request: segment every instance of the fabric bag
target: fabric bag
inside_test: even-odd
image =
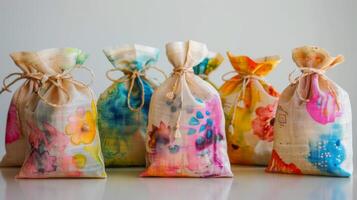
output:
[[[147,152],[147,168],[142,174],[142,176],[197,177],[228,177],[232,176],[227,152],[224,125],[224,117],[218,92],[208,83],[203,80],[193,73],[192,67],[201,62],[206,57],[208,52],[205,44],[192,41],[186,42],[175,42],[166,44],[166,51],[168,59],[174,67],[172,75],[160,86],[154,92],[150,106],[146,148]]]
[[[6,136],[6,159],[19,154],[17,158],[12,160],[12,164],[23,163],[17,178],[41,178],[64,177],[102,177],[106,176],[96,124],[96,106],[91,89],[83,83],[73,79],[71,72],[77,68],[88,69],[82,65],[87,58],[87,54],[78,49],[69,48],[49,49],[37,52],[20,52],[12,53],[11,57],[22,72],[9,75],[4,82],[4,91],[18,80],[24,79],[25,81],[15,93],[9,111]],[[15,77],[12,82],[6,83],[7,78]]]
[[[208,82],[217,89],[217,87],[214,83],[210,81],[208,75],[212,72],[222,63],[224,59],[222,55],[218,53],[210,52],[209,52],[206,57],[207,58],[204,58],[202,62],[195,66],[193,68],[194,73],[200,77],[204,80]]]
[[[147,124],[147,118],[151,97],[153,92],[156,87],[156,83],[147,77],[145,72],[150,69],[158,69],[153,66],[157,63],[159,55],[159,50],[151,47],[139,45],[125,45],[123,46],[104,50],[105,54],[114,67],[114,69],[107,71],[107,77],[114,83],[103,92],[98,100],[98,124],[101,140],[104,158],[106,166],[116,167],[121,166],[145,166],[145,139]],[[118,79],[112,78],[111,72],[120,71],[125,75]]]
[[[229,79],[225,79],[225,74],[222,78],[225,82],[219,90],[223,104],[224,111],[226,119],[226,128],[228,144],[228,154],[232,164],[261,165],[267,165],[271,155],[273,135],[273,126],[278,98],[278,92],[269,84],[262,79],[275,68],[280,61],[280,56],[274,56],[259,58],[254,60],[247,56],[235,56],[228,52],[229,59],[235,71],[226,73],[227,76],[232,73],[237,74]]]
[[[351,107],[348,94],[335,83],[327,78],[325,72],[343,61],[343,56],[331,57],[325,50],[318,47],[310,46],[293,49],[292,56],[294,61],[301,72],[301,75],[294,79],[290,78],[291,83],[282,93],[279,101],[274,128],[274,142],[272,156],[267,171],[272,172],[334,176],[338,176],[347,177],[351,175],[353,170],[352,130]]]

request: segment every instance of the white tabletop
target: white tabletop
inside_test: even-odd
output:
[[[142,178],[138,177],[139,173],[144,169],[136,168],[108,169],[108,179],[58,179],[36,180],[22,180],[14,178],[18,170],[14,168],[4,168],[0,169],[1,174],[0,179],[0,199],[15,200],[29,199],[38,200],[44,199],[49,200],[89,200],[112,199],[118,200],[123,199],[149,199],[158,200],[163,199],[168,200],[215,199],[240,199],[244,200],[259,199],[272,199],[276,200],[281,199],[288,200],[297,199],[301,200],[306,199],[318,200],[321,199],[353,199],[353,183],[354,177],[348,178],[340,178],[309,176],[286,175],[265,173],[264,168],[256,167],[240,167],[234,166],[233,170],[235,178]]]

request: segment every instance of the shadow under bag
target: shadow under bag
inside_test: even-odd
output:
[[[160,86],[154,92],[150,106],[146,145],[147,155],[147,169],[140,175],[145,176],[193,177],[231,177],[232,175],[228,158],[224,125],[224,117],[220,99],[218,93],[214,87],[194,74],[192,67],[198,64],[206,57],[208,52],[205,44],[192,41],[186,42],[174,42],[166,45],[166,51],[168,59],[174,67],[172,75]]]
[[[348,94],[335,83],[326,77],[325,72],[343,61],[343,56],[332,57],[324,50],[318,47],[310,46],[303,47],[294,49],[292,56],[301,73],[299,77],[292,79],[290,75],[291,84],[284,90],[280,97],[276,116],[276,120],[274,128],[274,140],[272,156],[267,171],[272,172],[334,176],[339,176],[346,177],[351,176],[353,170],[352,127],[352,122],[351,107]]]

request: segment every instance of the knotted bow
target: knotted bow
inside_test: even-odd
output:
[[[166,97],[172,100],[176,97],[176,92],[178,88],[178,84],[182,76],[187,73],[193,73],[193,72],[192,68],[176,67],[173,71],[171,75],[173,78],[175,75],[176,79],[173,86],[171,91],[166,94]]]
[[[192,68],[180,67],[175,67],[171,75],[171,77],[175,77],[176,78],[172,88],[166,95],[167,98],[171,100],[174,100],[176,96],[177,88],[178,90],[178,85],[180,81],[182,76],[183,76],[187,73],[193,73],[193,69]],[[180,109],[178,113],[178,117],[176,122],[174,138],[181,138],[181,134],[179,130],[181,117],[182,113],[182,109]],[[182,91],[181,89],[180,102],[182,106],[183,100],[183,98]]]
[[[328,90],[334,97],[336,101],[337,108],[340,109],[340,102],[335,87],[331,86],[330,81],[326,75],[325,76],[326,69],[320,69],[304,67],[300,67],[301,74],[298,76],[294,78],[292,77],[294,73],[295,73],[297,69],[296,69],[289,74],[289,82],[293,85],[297,84],[301,80],[306,77],[310,75],[317,74],[326,81]],[[297,89],[296,90],[298,96],[301,101],[305,102],[309,102],[310,95],[307,96],[307,98],[304,98],[302,94],[301,96],[300,84],[299,84]],[[328,67],[331,68],[332,66]]]
[[[145,103],[145,90],[143,82],[142,77],[145,76],[145,71],[149,70],[150,69],[154,69],[161,73],[165,78],[166,79],[167,77],[165,73],[161,70],[158,68],[154,66],[145,66],[141,69],[129,70],[126,65],[119,65],[112,69],[107,71],[106,74],[107,78],[113,82],[117,83],[121,83],[125,82],[130,81],[129,86],[127,101],[127,105],[128,107],[131,111],[136,112],[142,109]],[[139,106],[135,108],[132,106],[131,102],[131,98],[132,92],[136,79],[138,80],[141,91],[141,101]],[[110,76],[110,72],[111,73],[116,71],[120,71],[126,75],[118,79],[115,79]],[[137,66],[131,66],[134,68]],[[131,64],[129,65],[133,65],[135,64]]]
[[[231,71],[226,73],[222,76],[222,80],[225,81],[233,81],[238,82],[242,81],[242,85],[241,89],[237,95],[235,101],[233,101],[238,103],[234,105],[233,115],[230,123],[229,130],[232,135],[234,131],[234,127],[233,126],[235,118],[237,107],[244,108],[245,106],[245,102],[244,102],[246,94],[246,89],[248,85],[251,80],[258,80],[263,81],[264,79],[260,76],[255,75],[254,72],[258,70],[260,68],[258,67],[257,69],[252,72],[252,74],[247,74],[235,71]],[[233,73],[238,75],[241,77],[238,79],[227,79],[226,76]]]
[[[69,93],[66,89],[62,84],[62,80],[67,80],[75,84],[80,85],[86,87],[92,83],[94,78],[94,74],[91,69],[84,66],[78,66],[80,65],[74,67],[69,70],[66,70],[59,74],[52,75],[48,75],[44,73],[40,72],[20,72],[12,73],[7,76],[3,79],[3,86],[0,92],[1,95],[4,91],[11,92],[10,87],[18,81],[23,79],[37,83],[37,86],[34,91],[42,101],[49,105],[53,107],[59,107],[64,105],[71,101],[71,97]],[[41,92],[45,89],[48,84],[55,86],[63,91],[66,96],[66,101],[62,104],[52,103],[47,100]],[[75,69],[80,69],[78,68],[84,69],[90,72],[91,76],[90,83],[86,84],[79,81],[73,79],[71,72]],[[7,80],[14,76],[18,76],[8,84]]]

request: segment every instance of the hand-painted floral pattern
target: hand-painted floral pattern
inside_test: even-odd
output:
[[[11,103],[8,113],[7,120],[6,130],[5,141],[6,144],[9,144],[19,139],[20,137],[20,131],[19,122],[17,116],[17,109],[14,103]]]
[[[266,165],[271,153],[271,143],[273,139],[273,129],[274,117],[279,94],[273,87],[265,82],[262,78],[275,68],[280,61],[279,56],[266,57],[254,60],[247,56],[235,56],[228,52],[228,56],[233,67],[238,74],[224,83],[219,90],[224,107],[226,119],[226,128],[228,144],[228,152],[231,163],[237,164],[256,165]],[[248,78],[251,74],[258,78]]]
[[[8,120],[9,125],[7,129],[9,134],[6,135],[6,154],[0,165],[9,166],[22,166],[16,178],[54,178],[77,177],[105,177],[104,164],[102,159],[97,160],[83,149],[90,146],[97,146],[98,157],[102,158],[99,138],[96,126],[96,107],[92,90],[86,84],[76,80],[74,76],[71,76],[72,70],[84,68],[83,64],[89,55],[77,48],[56,48],[39,51],[22,51],[11,53],[11,57],[23,73],[30,73],[39,79],[28,78],[15,92],[9,111]],[[39,88],[39,93],[35,91]],[[61,76],[66,73],[65,77]]]
[[[273,131],[274,119],[276,109],[276,105],[270,104],[265,107],[258,107],[255,112],[257,116],[252,122],[253,133],[257,136],[262,140],[265,140],[271,142],[273,139]]]
[[[181,174],[177,173],[177,170],[184,169],[197,173],[204,173],[199,170],[206,169],[213,169],[217,170],[222,169],[225,167],[224,161],[219,150],[222,144],[225,140],[225,136],[222,132],[222,127],[218,126],[222,123],[222,115],[219,109],[220,102],[218,96],[210,101],[209,100],[203,101],[202,99],[196,98],[197,101],[206,105],[204,106],[190,107],[184,110],[187,121],[180,125],[179,131],[181,135],[181,139],[174,138],[175,130],[168,126],[164,122],[160,122],[159,126],[152,125],[151,131],[148,132],[148,149],[150,160],[154,161],[153,165],[148,169],[147,173],[156,173],[160,169],[160,165],[162,165],[164,172],[159,172],[164,176],[186,176],[186,174]],[[183,167],[182,164],[182,160],[186,160],[188,164]],[[166,106],[173,106],[174,102],[170,104]],[[182,140],[186,141],[184,143],[180,142]],[[167,159],[168,163],[164,164]],[[178,112],[176,109],[174,112]]]
[[[31,176],[43,173],[56,171],[60,166],[59,164],[60,162],[59,158],[55,155],[63,155],[66,147],[68,143],[68,138],[64,134],[57,131],[54,127],[47,123],[43,123],[44,131],[41,131],[38,127],[31,123],[29,123],[28,126],[32,130],[29,135],[29,140],[31,147],[31,152],[28,158],[23,165],[21,173]]]
[[[86,109],[82,107],[79,107],[74,114],[71,115],[68,119],[68,124],[65,129],[66,134],[70,136],[71,138],[71,142],[76,145],[83,144],[90,144],[93,140],[96,134],[96,122],[93,113],[90,111],[86,111]]]
[[[69,137],[48,123],[45,122],[40,124],[42,128],[40,128],[33,123],[28,122],[28,125],[31,130],[29,137],[29,139],[31,150],[30,154],[23,165],[18,176],[19,177],[34,178],[63,177],[85,177],[88,172],[89,167],[94,168],[101,166],[103,167],[103,161],[101,155],[100,146],[95,144],[87,145],[83,145],[83,150],[77,148],[75,151],[71,151],[71,142]],[[104,171],[98,171],[95,176],[101,177],[105,177],[106,175]],[[91,177],[96,177],[93,175],[88,175]]]
[[[283,91],[279,99],[274,128],[273,155],[267,171],[286,173],[293,173],[285,170],[283,166],[278,166],[278,160],[286,161],[300,169],[300,174],[347,177],[352,176],[353,170],[352,123],[351,117],[352,112],[348,93],[334,82],[326,77],[325,72],[340,63],[344,60],[343,56],[339,55],[335,57],[330,56],[328,52],[321,48],[314,46],[304,46],[293,49],[292,53],[292,57],[298,68],[301,72]]]
[[[188,73],[194,70],[192,67],[198,65],[201,61],[203,65],[207,65],[207,47],[203,44],[192,41],[186,42],[174,42],[166,45],[166,51],[169,60],[174,67],[172,75],[160,86],[154,91],[150,108],[146,147],[147,147],[147,168],[140,176],[188,177],[231,177],[232,174],[228,157],[225,136],[223,111],[219,95],[215,89],[210,85],[193,73]],[[198,66],[197,70],[201,70],[202,66]]]

